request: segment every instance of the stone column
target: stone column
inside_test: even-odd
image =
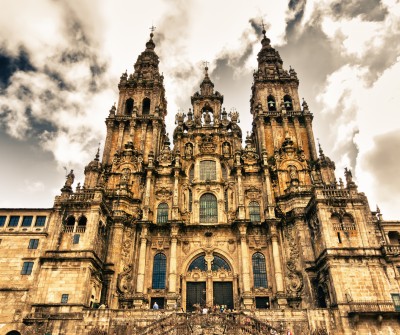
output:
[[[242,223],[238,226],[240,237],[241,259],[241,267],[243,287],[243,294],[242,292],[243,303],[246,309],[250,309],[253,303],[253,299],[251,294],[250,271],[250,266],[249,253],[248,249],[246,232],[247,230],[247,223]]]
[[[146,224],[143,224],[141,233],[140,238],[139,260],[138,269],[137,279],[136,292],[140,294],[143,294],[144,286],[145,273],[146,259],[147,237],[147,229],[148,229]]]
[[[311,158],[314,161],[318,159],[315,143],[314,136],[312,128],[312,117],[309,115],[305,117],[306,128],[308,137],[309,147]]]
[[[244,196],[242,181],[241,175],[242,177],[242,172],[240,168],[238,168],[237,171],[237,175],[238,195],[238,210],[239,208],[238,219],[240,220],[244,220],[245,218]]]
[[[106,122],[107,132],[105,144],[103,153],[103,157],[102,161],[105,163],[110,163],[110,155],[112,150],[111,149],[112,136],[114,125],[114,120],[107,120]]]
[[[159,135],[158,131],[159,127],[158,121],[154,120],[152,124],[153,128],[152,139],[152,148],[151,148],[156,158],[158,155],[159,147],[158,143],[157,143],[159,139]]]
[[[303,146],[302,140],[301,137],[300,129],[300,125],[299,121],[297,117],[295,117],[294,120],[294,124],[296,137],[297,143],[298,148],[302,148]]]
[[[280,255],[279,246],[278,240],[279,240],[276,226],[276,222],[271,225],[271,238],[272,250],[274,265],[275,278],[277,293],[283,293],[284,290],[282,270]]]
[[[174,185],[172,201],[172,220],[178,220],[179,218],[179,212],[178,207],[179,201],[178,203],[179,196],[178,198],[179,184],[179,167],[175,169],[174,174]]]
[[[147,125],[146,123],[142,123],[141,132],[141,138],[140,147],[140,151],[144,153],[146,140],[146,135]]]
[[[124,131],[125,125],[122,121],[119,125],[119,129],[117,145],[117,150],[120,150],[122,145]]]
[[[170,260],[168,278],[168,289],[167,306],[170,310],[176,305],[178,296],[177,293],[177,237],[179,229],[178,224],[171,224],[171,230],[170,235],[171,233],[170,252]]]
[[[150,198],[151,184],[152,172],[151,170],[147,170],[146,181],[145,193],[144,200],[143,215],[142,219],[145,221],[149,219],[148,217],[149,212]]]

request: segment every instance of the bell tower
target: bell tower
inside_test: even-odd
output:
[[[166,109],[167,105],[163,83],[164,76],[159,72],[159,58],[155,52],[155,45],[152,32],[149,40],[146,44],[146,49],[139,55],[134,67],[134,72],[128,75],[128,72],[123,73],[118,86],[119,90],[119,100],[117,106],[113,106],[106,121],[107,129],[107,134],[103,157],[103,163],[107,164],[111,164],[115,156],[124,150],[127,143],[140,153],[142,161],[147,164],[149,159],[149,154],[152,157],[157,156],[162,146],[165,133],[165,127],[164,120],[167,112]]]

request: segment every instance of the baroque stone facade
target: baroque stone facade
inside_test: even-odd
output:
[[[163,82],[152,34],[144,52],[139,55],[132,74],[125,73],[120,77],[118,105],[112,107],[106,120],[107,132],[102,160],[98,154],[86,167],[84,185],[74,186],[74,173],[70,172],[51,209],[0,209],[1,266],[0,279],[0,328],[2,334],[162,334],[153,322],[163,313],[164,334],[187,334],[176,329],[166,332],[168,325],[180,322],[180,314],[214,306],[239,313],[232,319],[217,317],[201,324],[227,325],[238,321],[237,334],[243,326],[247,333],[260,334],[271,327],[281,334],[290,330],[294,334],[399,334],[400,223],[383,221],[379,212],[370,210],[366,196],[358,191],[349,169],[345,171],[345,183],[335,178],[335,164],[315,144],[312,127],[313,116],[304,100],[299,99],[297,74],[293,69],[285,70],[279,53],[272,47],[264,31],[252,88],[251,109],[253,128],[242,147],[242,132],[239,126],[239,113],[233,110],[228,113],[223,106],[224,95],[215,90],[206,66],[200,90],[191,97],[192,108],[186,113],[177,113],[172,148],[165,126],[167,107]],[[156,304],[160,310],[151,309]]]

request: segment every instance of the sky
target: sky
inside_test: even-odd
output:
[[[372,211],[378,205],[385,219],[400,219],[400,10],[400,2],[393,0],[328,0],[292,1],[159,0],[136,1],[122,0],[71,0],[67,1],[45,0],[2,0],[0,15],[0,154],[2,161],[0,168],[0,208],[50,208],[64,183],[67,170],[74,169],[76,183],[83,180],[83,169],[94,157],[99,144],[102,150],[105,138],[105,120],[112,105],[117,101],[119,76],[126,70],[131,74],[137,57],[144,50],[152,24],[156,27],[154,39],[164,77],[168,104],[167,131],[173,134],[175,114],[180,110],[187,111],[190,106],[190,96],[198,90],[204,71],[203,61],[209,61],[209,74],[217,90],[224,95],[224,107],[228,110],[235,108],[239,113],[244,134],[252,129],[249,105],[253,70],[257,68],[256,56],[260,49],[262,21],[273,46],[279,51],[286,70],[292,65],[300,80],[300,96],[305,98],[314,117],[313,129],[326,155],[336,162],[336,175],[343,178],[344,167],[350,168],[360,191],[367,194]]]

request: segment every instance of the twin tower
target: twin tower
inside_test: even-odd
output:
[[[50,306],[62,314],[61,298],[66,295],[73,313],[106,304],[110,310],[144,311],[156,304],[166,311],[193,311],[202,306],[224,306],[226,310],[253,311],[255,316],[273,323],[289,322],[296,335],[302,329],[308,333],[313,329],[346,333],[358,322],[371,322],[372,327],[380,327],[373,317],[354,310],[354,301],[390,301],[393,290],[399,290],[397,281],[387,275],[388,261],[380,248],[384,233],[378,229],[379,221],[369,208],[366,197],[358,191],[349,170],[345,170],[345,183],[335,179],[335,164],[315,144],[312,126],[313,116],[304,100],[299,99],[297,74],[293,69],[285,70],[280,55],[271,45],[264,31],[258,58],[258,69],[254,72],[250,105],[252,131],[243,140],[238,111],[227,112],[223,106],[224,97],[214,87],[206,68],[199,90],[191,98],[192,108],[186,113],[177,113],[172,146],[166,132],[165,119],[167,108],[163,81],[152,35],[135,63],[133,74],[124,73],[120,79],[118,104],[112,107],[106,120],[107,132],[102,159],[98,155],[86,166],[84,185],[72,188],[74,176],[70,173],[60,195],[56,197],[48,225],[48,235],[40,262],[32,303],[32,312],[40,306]],[[35,322],[33,317],[25,322]]]

